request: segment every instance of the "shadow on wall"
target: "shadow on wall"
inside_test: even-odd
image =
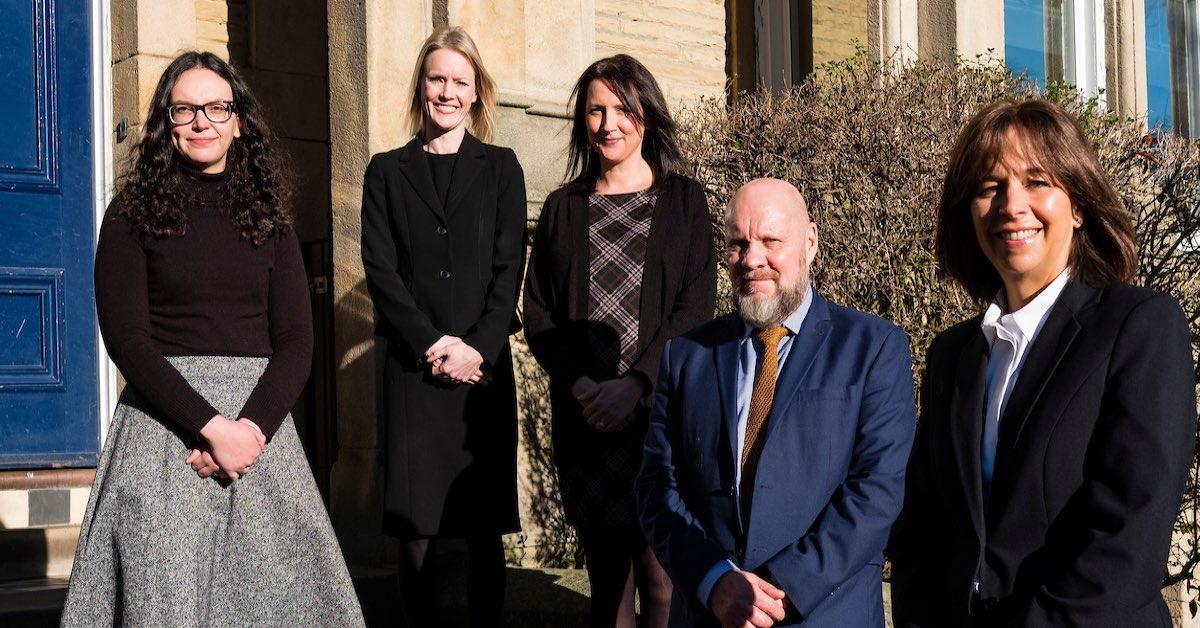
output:
[[[512,337],[513,360],[518,393],[519,425],[519,493],[527,508],[523,512],[523,533],[509,549],[510,556],[519,564],[529,563],[546,567],[579,567],[582,563],[573,528],[565,520],[558,485],[558,478],[552,461],[550,396],[547,377],[530,352],[522,332]]]

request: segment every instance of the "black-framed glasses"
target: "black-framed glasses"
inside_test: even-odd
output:
[[[234,112],[234,103],[230,101],[218,101],[199,105],[180,103],[172,104],[167,107],[168,116],[173,124],[180,125],[189,124],[194,121],[198,111],[203,111],[206,118],[213,123],[223,123],[230,120]]]

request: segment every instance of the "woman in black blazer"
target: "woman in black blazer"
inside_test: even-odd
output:
[[[1192,455],[1196,420],[1195,385],[1188,326],[1178,304],[1169,296],[1125,283],[1135,272],[1136,240],[1126,210],[1073,117],[1058,105],[1036,100],[991,104],[972,119],[955,144],[943,189],[936,242],[941,269],[989,307],[985,313],[940,333],[929,349],[918,432],[908,471],[906,502],[893,536],[893,612],[896,626],[1171,626],[1169,613],[1160,593],[1173,528]]]
[[[468,597],[472,625],[497,625],[506,584],[501,534],[519,529],[516,492],[516,401],[509,342],[523,263],[526,203],[523,173],[512,150],[481,143],[466,127],[485,139],[491,133],[496,90],[469,35],[458,27],[436,30],[425,42],[416,65],[410,114],[417,137],[401,148],[374,156],[365,175],[362,220],[362,254],[368,288],[376,310],[376,364],[381,370],[379,397],[387,457],[384,505],[384,532],[404,539],[402,593],[410,626],[437,626],[433,539],[449,537],[466,538],[469,554]]]
[[[663,95],[651,74],[633,57],[618,55],[595,62],[581,76],[574,89],[574,117],[570,148],[572,181],[547,197],[537,227],[524,299],[526,334],[531,350],[550,376],[554,454],[567,518],[577,529],[589,572],[593,626],[634,626],[634,587],[640,588],[642,613],[647,625],[666,626],[672,585],[640,533],[633,491],[660,355],[666,340],[712,318],[715,301],[715,262],[712,227],[703,190],[698,183],[678,173],[683,164]]]

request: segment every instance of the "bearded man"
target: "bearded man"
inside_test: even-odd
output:
[[[726,216],[727,259],[737,299],[737,312],[717,319],[667,343],[636,488],[643,531],[675,585],[671,626],[767,626],[778,625],[884,627],[881,572],[888,533],[903,501],[904,475],[915,426],[911,362],[906,334],[891,322],[822,300],[810,284],[809,271],[818,250],[818,231],[797,188],[782,180],[756,179],[739,189],[729,203]]]

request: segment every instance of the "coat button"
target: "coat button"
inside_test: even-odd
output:
[[[436,229],[437,234],[440,235],[445,235],[448,233],[447,229],[443,226],[439,225]]]
[[[442,270],[439,275],[441,279],[446,280],[450,279],[451,275],[449,271],[447,270]]]

